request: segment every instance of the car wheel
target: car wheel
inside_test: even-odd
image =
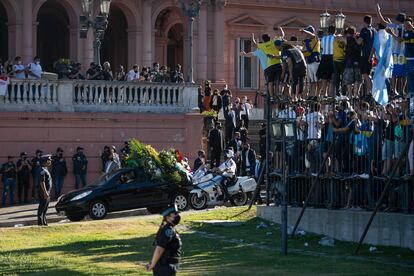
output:
[[[184,210],[188,209],[188,198],[184,193],[180,192],[176,194],[172,197],[172,204],[176,205],[178,210],[181,211],[186,211]]]
[[[245,192],[241,191],[240,192],[236,194],[232,197],[231,204],[234,206],[243,206],[247,204],[248,200],[248,196]]]
[[[149,213],[154,214],[160,214],[163,210],[167,208],[168,207],[148,207],[147,209]]]
[[[85,216],[84,214],[78,214],[76,215],[67,215],[67,217],[70,221],[75,222],[77,222],[83,220]]]
[[[94,201],[94,202],[90,204],[89,213],[89,215],[92,219],[97,220],[102,219],[106,216],[108,211],[106,203],[102,201]]]
[[[199,196],[195,193],[191,193],[190,196],[190,204],[193,209],[197,210],[201,210],[206,208],[207,206],[208,199],[206,194],[204,192],[201,197],[197,197]]]

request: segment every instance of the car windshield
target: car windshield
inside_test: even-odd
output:
[[[118,174],[119,171],[118,170],[108,173],[104,174],[97,177],[94,181],[89,184],[89,186],[99,186],[104,184],[108,182],[107,181],[113,178],[114,176],[114,175]]]

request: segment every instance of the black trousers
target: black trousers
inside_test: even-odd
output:
[[[244,123],[245,128],[248,129],[249,127],[249,120],[248,115],[244,115],[246,114],[242,115],[241,114],[241,118]]]
[[[28,196],[30,185],[30,177],[20,177],[22,178],[18,178],[17,186],[18,190],[18,196],[19,204],[26,203],[28,202]],[[22,194],[23,196],[23,201],[22,198]]]
[[[211,162],[211,167],[219,167],[220,165],[221,151],[212,151],[211,154],[210,158]]]
[[[47,225],[46,215],[50,201],[50,198],[46,199],[43,198],[43,195],[38,194],[39,199],[39,203],[37,215],[38,219],[38,225]]]
[[[157,263],[153,270],[153,275],[158,276],[175,276],[179,266],[178,264],[161,264]]]

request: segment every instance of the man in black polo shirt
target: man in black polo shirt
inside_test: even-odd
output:
[[[366,91],[368,93],[370,93],[372,89],[372,81],[370,76],[372,67],[373,47],[374,39],[376,32],[375,28],[372,27],[372,17],[369,15],[364,16],[364,21],[365,27],[361,29],[361,31],[358,40],[357,38],[357,43],[362,46],[361,53],[360,64],[360,68],[363,79],[365,83]]]
[[[2,173],[3,190],[2,203],[2,207],[5,207],[7,195],[9,194],[10,198],[10,205],[14,205],[14,193],[16,186],[16,166],[13,161],[13,157],[12,156],[8,156],[8,162],[7,162],[3,164],[1,169]]]
[[[52,179],[51,175],[47,169],[51,166],[51,159],[52,161],[51,155],[42,155],[40,159],[41,166],[41,170],[39,172],[39,188],[38,193],[39,203],[37,217],[38,215],[38,226],[47,226],[46,215],[50,201],[50,195],[52,187]]]
[[[35,153],[35,156],[31,161],[33,181],[32,186],[32,197],[33,201],[36,201],[37,197],[38,192],[37,194],[39,183],[38,178],[41,167],[40,160],[40,156],[42,155],[42,151],[38,149]]]
[[[73,167],[75,178],[75,189],[78,189],[80,186],[81,181],[82,183],[82,187],[86,187],[86,177],[88,160],[87,159],[83,152],[84,149],[81,147],[77,147],[76,151],[78,152],[72,157],[73,163]]]
[[[31,163],[27,158],[27,153],[25,152],[21,152],[20,154],[20,158],[17,163],[17,168],[18,190],[18,196],[19,204],[26,203],[28,203],[28,193],[30,186],[30,173],[32,169]],[[22,197],[23,194],[23,199]]]

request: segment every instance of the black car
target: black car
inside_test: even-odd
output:
[[[80,190],[73,191],[60,197],[55,207],[58,214],[65,214],[70,221],[80,221],[88,214],[93,219],[103,219],[109,212],[140,208],[146,208],[151,213],[158,213],[171,204],[176,204],[179,210],[186,210],[188,206],[188,195],[192,186],[187,183],[180,185],[171,183],[165,180],[152,180],[142,169],[132,168],[124,168],[114,172],[101,176],[90,185]]]

